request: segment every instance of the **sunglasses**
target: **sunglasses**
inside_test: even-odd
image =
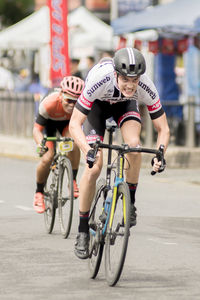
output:
[[[74,104],[78,101],[75,99],[70,99],[68,95],[66,93],[62,92],[63,98],[64,100],[70,104]]]

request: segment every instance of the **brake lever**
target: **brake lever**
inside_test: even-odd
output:
[[[164,145],[161,144],[159,148],[159,150],[157,154],[156,155],[156,159],[157,157],[158,161],[161,161],[161,165],[158,172],[159,172],[159,173],[163,171],[164,170],[166,165],[164,157]],[[153,171],[151,171],[151,175],[155,175],[157,172]]]
[[[91,168],[92,168],[96,159],[96,157],[98,150],[99,145],[101,141],[100,138],[97,138],[95,143],[92,145],[92,149],[89,150],[87,154],[87,158],[86,161],[90,169]]]

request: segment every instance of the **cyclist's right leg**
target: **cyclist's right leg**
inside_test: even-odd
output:
[[[45,211],[44,196],[44,187],[49,174],[50,167],[53,160],[54,154],[54,143],[48,141],[46,144],[47,148],[48,146],[48,151],[42,156],[37,167],[36,172],[36,192],[34,196],[34,201],[33,205],[35,210],[39,213],[43,213]],[[45,134],[52,137],[56,135],[57,123],[57,122],[50,120],[48,120],[48,121],[45,128]]]
[[[125,175],[126,173],[126,181],[129,187],[130,194],[131,198],[131,207],[130,205],[131,214],[130,225],[131,227],[136,225],[136,221],[137,213],[136,215],[135,196],[138,183],[140,169],[141,163],[141,154],[139,153],[128,153],[126,157],[129,162],[129,166],[126,170]],[[140,130],[141,126],[140,123],[134,120],[130,120],[126,122],[125,122],[122,127],[121,129],[124,140],[130,147],[135,147],[139,145],[140,141],[139,137],[140,135]]]
[[[95,192],[96,185],[96,181],[100,174],[102,166],[102,152],[99,151],[97,160],[94,166],[90,170],[88,166],[86,166],[81,179],[80,181],[80,185],[79,208],[79,218],[80,216],[78,231],[77,239],[75,245],[75,254],[80,258],[88,258],[89,252],[88,253],[89,241],[89,228],[88,221],[89,213],[91,205]]]
[[[49,150],[43,155],[37,167],[36,172],[36,192],[34,196],[34,205],[33,203],[34,208],[38,213],[42,213],[45,211],[44,196],[44,187],[49,174],[49,170],[53,159],[54,153],[54,148],[49,148],[49,146],[48,145]]]
[[[103,156],[102,151],[98,151],[97,157],[96,161],[94,165],[91,169],[86,164],[80,183],[79,209],[80,219],[78,230],[78,233],[75,245],[75,253],[78,257],[83,259],[88,258],[89,252],[89,228],[88,221],[89,213],[91,205],[95,192],[96,185],[96,181],[100,174],[102,168],[103,160]],[[105,124],[107,116],[105,114],[106,110],[102,101],[98,101],[94,103],[91,111],[88,116],[84,124],[83,129],[87,139],[88,143],[91,144],[95,141],[97,137],[103,138],[105,130]]]

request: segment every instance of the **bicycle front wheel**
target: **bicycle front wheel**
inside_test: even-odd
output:
[[[101,215],[104,202],[105,198],[104,195],[104,191],[106,186],[106,182],[105,179],[101,178],[97,183],[95,196],[91,207],[91,214],[89,224],[90,232],[90,236],[89,251],[90,255],[88,261],[89,266],[90,278],[94,279],[97,275],[100,267],[104,246],[104,241],[103,241],[101,236],[100,235],[100,229],[101,223],[99,219],[100,214]]]
[[[52,233],[55,221],[56,207],[57,190],[56,183],[56,179],[52,169],[50,172],[48,176],[47,181],[44,188],[44,197],[45,205],[44,220],[47,233],[51,234]]]
[[[111,212],[108,226],[105,241],[105,271],[107,283],[111,286],[115,285],[119,279],[122,271],[126,255],[127,247],[128,245],[130,221],[130,194],[128,186],[125,182],[121,182],[118,187],[116,199],[115,206],[113,213]]]
[[[58,187],[59,185],[58,192],[58,208],[59,216],[60,228],[63,238],[67,238],[69,235],[71,228],[73,213],[73,206],[74,198],[73,193],[74,195],[73,186],[73,175],[72,168],[70,160],[66,157],[63,157],[60,163],[59,168],[59,182]]]

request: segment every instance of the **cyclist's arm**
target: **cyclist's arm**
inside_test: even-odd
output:
[[[75,142],[81,150],[85,155],[85,157],[90,149],[91,149],[87,142],[85,135],[82,129],[82,126],[87,117],[87,116],[75,107],[72,114],[69,125],[69,130],[71,135]]]
[[[153,120],[153,123],[156,130],[158,134],[157,139],[157,147],[158,149],[160,145],[164,145],[164,153],[166,150],[169,142],[170,134],[169,128],[167,120],[166,115],[164,112],[161,116]],[[155,157],[152,161],[153,170],[154,172],[158,172],[160,171],[161,161],[157,161],[159,160]],[[166,165],[166,162],[165,163]]]
[[[152,120],[154,127],[156,130],[158,135],[157,138],[157,149],[162,143],[165,147],[164,151],[166,151],[169,141],[170,136],[170,132],[167,120],[166,115],[164,112],[161,116],[153,120]]]
[[[34,124],[33,131],[33,137],[37,145],[41,144],[41,142],[43,138],[43,132],[44,126],[41,125],[35,122]]]

